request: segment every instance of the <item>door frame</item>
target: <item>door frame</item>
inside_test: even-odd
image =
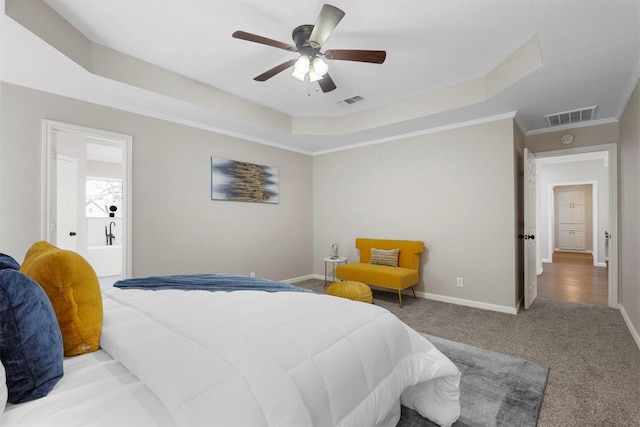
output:
[[[45,119],[42,119],[42,164],[41,191],[42,195],[41,228],[41,239],[47,241],[52,241],[53,223],[52,217],[55,207],[55,178],[56,168],[54,160],[56,154],[55,139],[55,133],[69,133],[122,144],[123,196],[123,206],[122,275],[124,279],[132,276],[132,150],[133,137],[129,135]]]
[[[616,143],[605,144],[571,148],[535,153],[538,158],[552,157],[602,151],[607,151],[609,160],[609,225],[611,237],[609,244],[608,292],[608,306],[614,308],[618,308],[619,303],[618,299],[619,291],[618,273],[619,265],[619,246],[618,213],[619,209],[618,202],[618,148]]]

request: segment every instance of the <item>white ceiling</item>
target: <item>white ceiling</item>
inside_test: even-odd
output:
[[[595,120],[618,119],[640,72],[640,1],[612,0],[502,1],[412,0],[370,1],[336,0],[331,3],[347,13],[322,49],[386,49],[387,61],[382,65],[344,61],[328,61],[337,90],[325,94],[283,72],[265,82],[255,82],[253,77],[282,62],[297,57],[294,53],[230,37],[234,30],[241,30],[292,44],[291,31],[298,25],[315,23],[323,1],[117,0],[46,0],[49,5],[91,41],[221,90],[203,103],[92,74],[6,15],[2,15],[2,66],[0,73],[1,80],[217,131],[302,152],[316,153],[462,122],[517,112],[516,119],[524,132],[537,132],[547,127],[544,115],[597,105]],[[536,40],[542,64],[524,73],[506,87],[465,101],[459,90],[464,84],[487,76],[531,40]],[[219,106],[226,101],[250,101],[252,116]],[[420,108],[435,92],[455,101],[434,109]],[[356,94],[365,100],[347,107],[336,102]],[[263,116],[272,114],[288,126],[271,126]],[[343,131],[326,131],[337,123],[343,124]],[[349,122],[369,123],[365,126],[349,126]]]

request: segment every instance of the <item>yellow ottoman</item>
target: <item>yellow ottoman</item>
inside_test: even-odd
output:
[[[372,292],[369,286],[364,283],[356,281],[340,281],[332,284],[328,287],[326,292],[329,295],[341,297],[356,301],[359,301],[367,303],[373,303],[373,299]]]

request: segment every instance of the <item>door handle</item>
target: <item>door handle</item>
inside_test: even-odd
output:
[[[69,233],[69,235],[73,237],[74,235],[75,237],[77,233],[72,231],[72,232]]]
[[[535,235],[523,235],[521,234],[517,237],[520,239],[528,240],[529,239],[535,239]]]

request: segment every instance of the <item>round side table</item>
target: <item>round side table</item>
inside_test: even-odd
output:
[[[334,265],[333,266],[333,282],[336,282],[336,267],[341,263],[347,264],[347,258],[345,257],[339,257],[335,258],[329,257],[325,257],[324,259],[323,257],[325,273],[324,285],[325,289],[328,285],[327,270],[327,266],[330,264]]]

